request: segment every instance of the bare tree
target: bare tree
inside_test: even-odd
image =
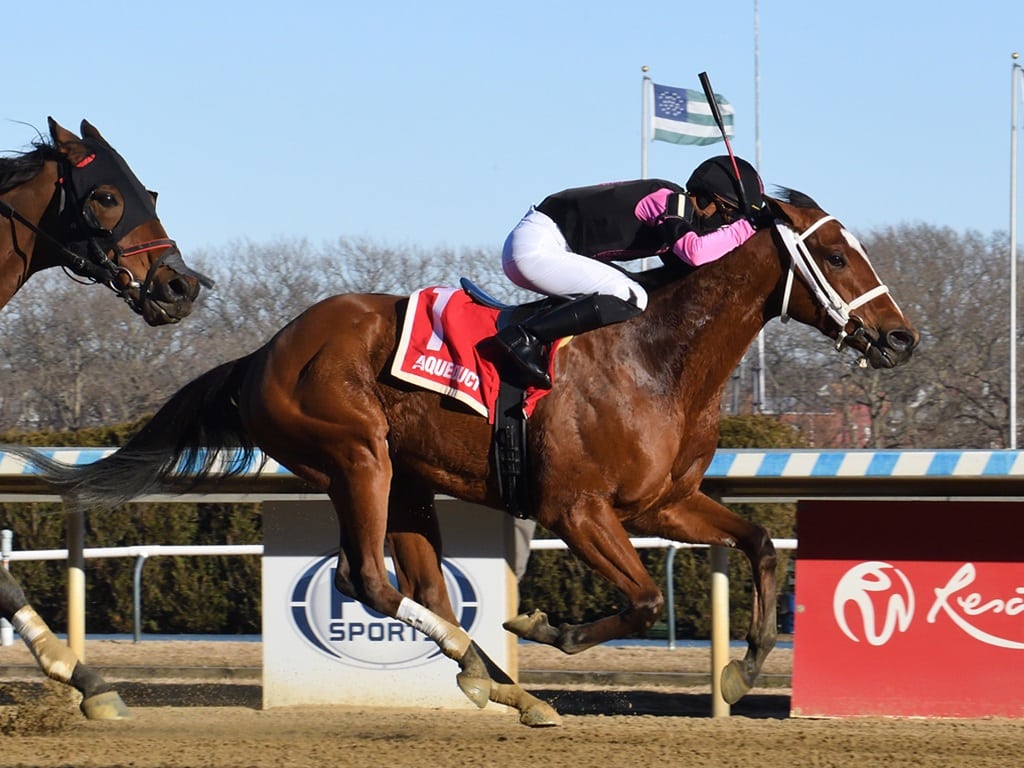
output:
[[[175,390],[208,368],[257,348],[300,312],[324,297],[345,292],[385,292],[403,295],[428,285],[454,285],[464,275],[505,301],[526,301],[537,296],[515,288],[502,274],[497,251],[384,245],[367,240],[340,238],[316,248],[304,239],[283,239],[267,243],[235,242],[216,252],[196,252],[189,258],[218,281],[216,290],[204,294],[194,314],[178,326],[149,328],[101,287],[83,288],[59,274],[41,275],[0,314],[0,422],[5,429],[66,428],[127,422],[155,409]],[[863,369],[849,350],[838,355],[825,339],[801,325],[772,322],[766,330],[767,410],[822,414],[829,418],[818,443],[866,426],[867,444],[879,447],[1000,447],[1006,444],[1008,400],[1007,281],[1004,238],[924,225],[903,225],[872,232],[865,243],[881,276],[923,335],[915,360],[896,371]],[[749,390],[749,368],[740,383]],[[749,393],[737,400],[749,408]]]
[[[204,370],[257,348],[293,318],[320,299],[344,292],[390,292],[402,295],[428,285],[455,284],[462,274],[493,285],[505,283],[497,256],[474,250],[392,248],[362,240],[339,240],[316,249],[303,239],[283,239],[263,244],[238,240],[217,253],[195,252],[189,258],[218,282],[215,290],[204,293],[194,314],[179,325],[150,329],[102,287],[83,287],[58,273],[38,276],[0,316],[0,417],[3,429],[69,429],[130,421],[155,410],[172,393]]]

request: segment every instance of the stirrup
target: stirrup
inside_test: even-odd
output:
[[[517,355],[512,355],[512,359],[520,376],[519,383],[525,386],[541,389],[552,389],[552,382],[549,373],[543,370],[529,361],[525,360]]]
[[[520,326],[510,326],[493,337],[498,346],[504,351],[505,357],[515,368],[517,384],[546,389],[550,389],[552,385],[550,376],[544,366],[547,361],[541,349],[543,343],[538,340],[525,329]],[[514,333],[517,335],[512,339],[507,338]]]

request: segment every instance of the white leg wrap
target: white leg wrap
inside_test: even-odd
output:
[[[418,603],[403,597],[397,611],[396,618],[428,636],[435,641],[447,656],[456,660],[461,659],[470,646],[471,638],[462,628],[448,622]]]
[[[11,624],[27,645],[43,671],[51,678],[63,683],[68,683],[78,662],[77,658],[66,645],[55,636],[43,620],[31,606],[25,605],[15,613],[11,620]]]

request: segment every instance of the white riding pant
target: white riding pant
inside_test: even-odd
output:
[[[648,298],[645,289],[621,271],[609,265],[570,250],[564,236],[552,219],[532,206],[506,239],[502,256],[502,267],[507,277],[518,286],[540,293],[565,297],[596,293],[616,296],[625,301],[631,301],[642,310],[646,309]]]

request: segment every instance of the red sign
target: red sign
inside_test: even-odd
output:
[[[799,551],[796,566],[796,605],[792,713],[798,716],[853,716],[1024,717],[1024,552],[1017,531],[1024,531],[1024,504],[992,502],[802,502],[798,508]]]

